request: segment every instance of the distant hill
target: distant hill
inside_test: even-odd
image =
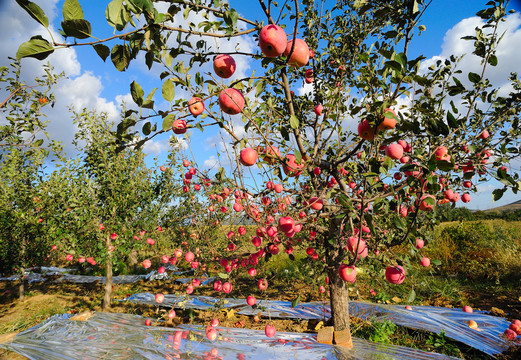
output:
[[[490,209],[486,210],[483,211],[485,212],[494,212],[499,211],[497,212],[512,211],[521,210],[521,200],[505,205]]]

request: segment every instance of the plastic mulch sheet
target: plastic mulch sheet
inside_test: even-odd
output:
[[[354,338],[352,349],[317,343],[314,334],[278,332],[271,338],[266,337],[263,331],[217,327],[218,338],[211,342],[205,337],[205,330],[203,326],[183,325],[173,328],[148,326],[144,325],[145,318],[135,315],[123,314],[97,313],[86,321],[69,321],[66,316],[55,316],[38,325],[19,334],[8,343],[0,344],[0,347],[19,353],[33,360],[55,360],[78,359],[87,360],[110,359],[114,360],[143,359],[159,360],[188,359],[214,360],[221,359],[256,360],[279,359],[315,360],[346,359],[397,359],[401,360],[414,359],[456,359],[451,357],[398,346],[378,344]]]
[[[38,269],[25,270],[24,279],[29,283],[34,283],[43,282],[48,280],[47,276],[61,276],[58,278],[52,281],[56,283],[66,282],[71,283],[94,283],[96,282],[105,283],[107,277],[101,276],[78,275],[70,273],[77,271],[74,269],[66,269],[54,267],[42,267]],[[183,271],[178,271],[177,267],[170,265],[165,265],[166,272],[162,273],[158,273],[156,270],[144,275],[129,275],[113,276],[113,283],[120,284],[135,283],[144,280],[152,281],[157,280],[171,280],[173,275],[193,274],[193,270]],[[16,281],[20,280],[18,275],[8,277],[0,278],[0,281]],[[185,279],[173,279],[176,281],[186,283],[192,279],[183,278]]]
[[[389,321],[398,325],[440,334],[443,330],[447,337],[456,340],[490,355],[501,353],[514,343],[507,341],[501,336],[510,323],[505,319],[485,314],[481,312],[466,313],[459,309],[455,309],[425,306],[413,306],[413,310],[406,310],[404,306],[376,304],[354,301],[350,301],[350,315],[363,319],[372,319],[378,321]],[[330,315],[329,305],[316,302],[298,304],[295,308],[291,308],[291,301],[257,300],[259,307],[254,309],[248,305],[244,299],[219,299],[202,296],[192,296],[188,298],[174,295],[165,295],[165,299],[161,306],[180,307],[199,309],[215,308],[216,304],[225,308],[232,308],[240,314],[252,315],[260,312],[264,315],[279,318],[310,319],[328,319]],[[129,297],[127,301],[157,305],[155,301],[155,295],[148,293],[140,293]],[[468,320],[474,320],[478,325],[478,329],[473,329],[468,326]]]

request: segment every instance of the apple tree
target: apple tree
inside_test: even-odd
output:
[[[60,165],[58,169],[52,173],[48,182],[49,188],[55,189],[48,198],[47,208],[50,214],[47,226],[48,236],[54,240],[67,260],[93,265],[104,264],[107,279],[103,304],[103,309],[109,309],[111,300],[113,265],[119,273],[126,269],[130,260],[136,257],[135,252],[153,246],[158,237],[163,237],[161,224],[166,222],[165,218],[176,197],[181,194],[181,181],[176,181],[173,169],[165,167],[150,169],[145,165],[143,149],[131,147],[122,147],[116,142],[112,132],[115,124],[108,119],[106,114],[84,109],[79,112],[73,111],[74,123],[79,127],[74,141],[80,152],[76,158],[69,159]],[[172,149],[170,157],[175,158],[176,150]],[[140,141],[129,135],[128,141]]]
[[[228,171],[220,169],[210,185],[214,193],[224,192],[224,181],[233,183],[228,199],[235,213],[254,222],[257,230],[250,246],[235,254],[228,249],[221,264],[232,276],[284,252],[304,251],[329,285],[333,329],[349,335],[348,282],[356,281],[356,268],[369,267],[395,285],[405,281],[408,265],[415,260],[428,267],[430,262],[420,251],[435,221],[433,209],[439,203],[469,202],[477,183],[497,178],[503,186],[493,191],[496,200],[508,189],[518,192],[520,179],[506,167],[519,153],[520,83],[516,73],[509,78],[512,91],[505,95],[487,79],[487,69],[499,66],[495,48],[501,40],[500,25],[509,12],[507,0],[490,0],[478,14],[484,23],[465,39],[474,43],[473,54],[480,64],[479,72],[465,72],[457,66],[461,59],[455,56],[438,60],[426,69],[421,67],[424,57],[410,51],[427,29],[420,21],[430,2],[418,0],[317,2],[312,0],[286,2],[282,7],[271,1],[258,0],[259,19],[246,19],[224,1],[190,1],[114,0],[108,4],[105,17],[116,33],[108,39],[91,40],[91,28],[76,0],[64,1],[62,29],[65,42],[37,37],[22,44],[16,56],[42,58],[63,47],[91,45],[104,61],[109,57],[118,71],[125,71],[133,60],[143,57],[148,68],[161,67],[162,95],[172,106],[163,109],[151,104],[154,90],[146,96],[136,81],[130,85],[136,106],[154,111],[133,121],[122,120],[115,138],[124,146],[126,130],[140,124],[145,135],[216,126],[225,136],[229,157]],[[259,46],[251,53],[238,48],[230,52],[220,52],[217,43],[252,36]],[[229,80],[237,65],[234,59],[242,56],[254,60],[260,70],[244,78]],[[31,2],[18,1],[45,28],[44,12]],[[174,88],[189,93],[188,99],[175,99]],[[259,272],[251,282],[265,288]],[[394,250],[399,246],[410,246],[409,255]],[[245,132],[234,131],[241,119]],[[181,15],[187,20],[187,26],[178,26]],[[213,61],[213,70],[205,67]],[[266,335],[274,335],[270,326]]]
[[[0,105],[1,124],[0,129],[0,216],[0,273],[8,275],[14,271],[20,275],[19,299],[24,300],[24,270],[30,267],[43,265],[51,247],[43,230],[46,220],[42,210],[47,193],[43,185],[45,178],[44,171],[45,163],[60,157],[61,145],[54,141],[49,141],[46,130],[47,124],[41,108],[54,103],[53,88],[62,75],[55,75],[50,66],[45,64],[43,76],[35,79],[33,83],[26,83],[21,80],[22,68],[19,62],[15,61],[8,67],[0,67],[0,82],[5,98]]]

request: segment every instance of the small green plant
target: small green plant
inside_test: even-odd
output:
[[[433,350],[452,356],[456,356],[461,357],[461,353],[457,347],[452,343],[448,342],[445,336],[445,332],[443,330],[438,334],[431,334],[425,339],[425,343],[433,348]]]
[[[358,337],[364,338],[364,339],[379,343],[389,344],[393,343],[392,339],[393,335],[397,330],[398,326],[390,321],[387,321],[381,322],[364,322],[353,328],[353,336]]]

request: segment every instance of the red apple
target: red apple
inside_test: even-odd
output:
[[[317,116],[320,116],[322,113],[323,109],[323,105],[319,104],[315,107],[314,111]]]
[[[416,240],[416,248],[419,249],[423,248],[424,244],[424,241],[422,239],[418,238]]]
[[[269,324],[265,326],[265,333],[267,337],[273,337],[275,335],[276,331],[275,325]]]
[[[426,257],[422,257],[421,262],[420,260],[420,264],[424,267],[429,267],[430,265],[430,259]]]
[[[504,335],[507,340],[512,341],[516,340],[517,336],[517,333],[509,328],[504,331]]]
[[[282,232],[287,233],[291,232],[294,230],[295,222],[293,219],[294,218],[289,217],[285,216],[287,217],[283,217],[279,218],[278,225],[278,227]]]
[[[177,134],[182,134],[186,133],[187,125],[186,121],[182,119],[178,119],[174,121],[172,127],[174,133]]]
[[[450,161],[451,158],[449,154],[448,156],[448,150],[447,148],[443,146],[440,146],[434,151],[435,159],[439,161],[440,160]]]
[[[217,338],[217,333],[216,329],[212,327],[206,331],[206,336],[208,340],[213,341]]]
[[[289,64],[298,67],[304,66],[308,63],[309,59],[309,48],[305,41],[301,39],[295,39],[295,44],[292,55],[289,60]],[[285,56],[288,56],[291,50],[292,45],[294,40],[290,40],[287,44],[286,49],[284,52]]]
[[[295,155],[291,154],[287,154],[285,158],[285,163],[284,161],[283,168],[284,172],[287,176],[292,177],[297,176],[301,174],[303,169],[304,169],[304,164],[302,160],[301,160],[300,164],[297,164]]]
[[[257,153],[254,149],[250,148],[245,148],[241,150],[240,155],[240,161],[242,165],[246,166],[250,166],[254,165],[257,160]]]
[[[185,260],[188,262],[193,262],[193,261],[195,257],[194,253],[190,251],[188,251],[185,255]]]
[[[239,114],[243,109],[245,105],[245,100],[242,94],[239,90],[232,88],[227,88],[222,90],[219,96],[219,105],[221,109],[224,113],[232,115]]]
[[[267,289],[268,285],[268,281],[265,279],[263,278],[258,281],[258,288],[263,291]]]
[[[248,304],[248,305],[253,306],[256,304],[256,298],[252,296],[248,296],[246,300]]]
[[[521,321],[516,319],[512,321],[509,327],[509,329],[513,330],[517,335],[521,335]]]
[[[484,130],[479,136],[480,139],[487,139],[489,136],[489,132],[486,130]]]
[[[164,300],[164,295],[161,293],[159,293],[155,295],[155,301],[158,303],[162,303]]]
[[[278,25],[270,24],[262,28],[259,34],[259,45],[263,54],[267,57],[277,57],[281,55],[286,50],[287,42],[288,44],[287,36],[284,30]]]
[[[386,268],[385,275],[386,279],[389,283],[396,284],[401,284],[405,279],[405,271],[403,267],[399,265],[395,266],[390,266]]]
[[[375,128],[369,124],[369,120],[365,119],[359,123],[358,128],[358,133],[360,137],[366,140],[370,141],[374,139],[375,135]]]
[[[468,193],[466,193],[461,196],[461,198],[462,202],[467,203],[471,201],[471,195]]]
[[[432,195],[426,194],[422,196],[419,207],[421,211],[432,211],[434,207],[434,205],[433,204],[429,204],[426,200],[430,198],[435,200],[435,197]]]
[[[223,283],[222,288],[223,292],[226,293],[230,293],[232,289],[232,284],[228,282],[224,282],[226,283]]]
[[[323,200],[316,197],[312,197],[309,202],[311,209],[318,211],[322,209],[323,207]]]
[[[465,305],[462,310],[464,311],[462,312],[471,313],[473,312],[473,310],[470,306],[466,305]]]
[[[383,131],[388,130],[395,128],[395,127],[397,123],[396,119],[384,117],[384,120],[379,124],[377,128],[379,131]],[[389,108],[387,108],[386,110],[385,108],[385,113],[390,112],[394,114],[396,117],[396,115],[395,111]]]
[[[403,157],[403,148],[400,144],[396,143],[391,143],[393,144],[389,144],[385,149],[385,152],[387,156],[394,160],[397,160]]]
[[[353,266],[348,266],[345,264],[341,264],[338,271],[339,271],[339,275],[341,279],[347,282],[354,283],[355,283],[356,279],[356,276],[357,272],[355,267]]]
[[[189,101],[189,109],[190,113],[194,116],[197,116],[204,112],[205,107],[203,102],[201,98],[197,97],[192,97]]]
[[[219,54],[214,58],[213,67],[216,74],[222,78],[228,78],[232,76],[235,71],[236,67],[236,63],[232,56],[225,54]]]
[[[142,266],[146,269],[150,268],[151,266],[151,261],[147,259],[142,262]]]
[[[263,152],[264,156],[263,155],[263,160],[270,165],[272,165],[276,162],[277,158],[281,158],[281,154],[278,148],[272,145],[268,145],[264,150]]]
[[[146,319],[145,321],[145,325],[147,326],[151,326],[151,320],[150,319]]]

